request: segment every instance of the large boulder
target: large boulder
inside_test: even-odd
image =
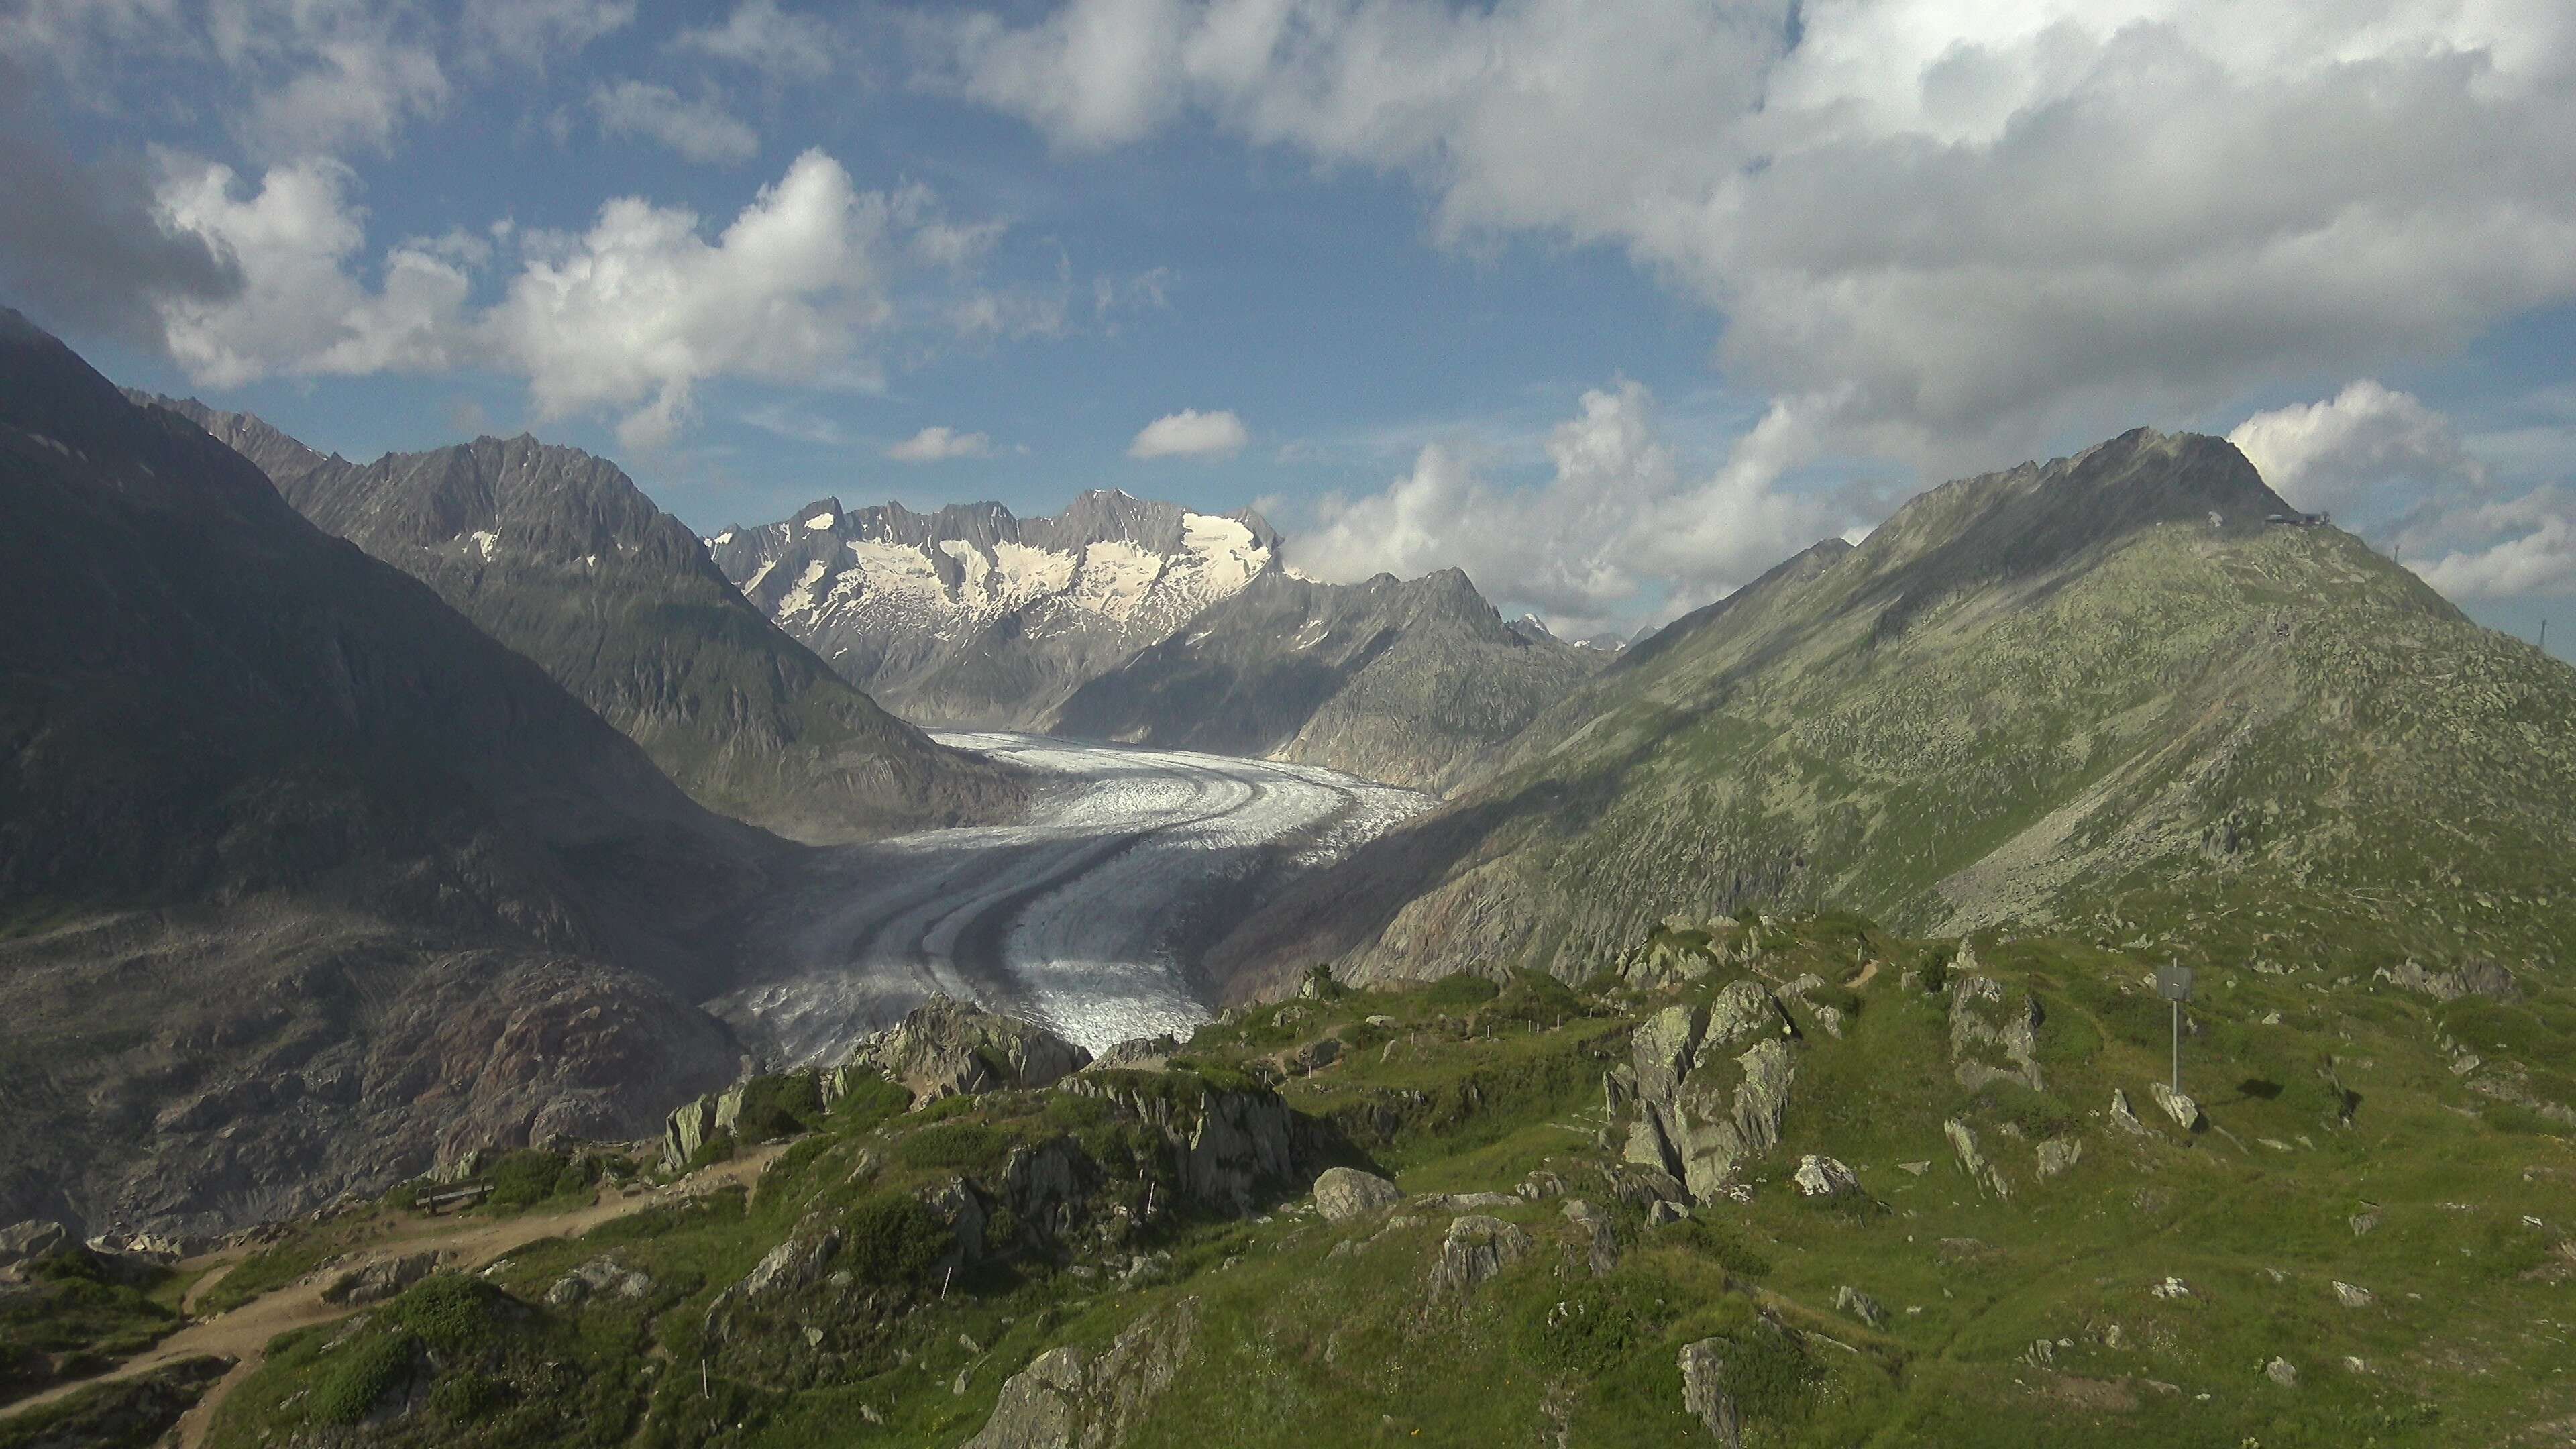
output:
[[[1326,1170],[1316,1180],[1313,1190],[1317,1210],[1328,1222],[1339,1223],[1392,1206],[1403,1199],[1404,1193],[1389,1179],[1348,1167],[1335,1167]]]
[[[1325,1153],[1313,1133],[1276,1093],[1264,1088],[1221,1088],[1187,1073],[1103,1072],[1070,1076],[1057,1089],[1099,1099],[1131,1114],[1161,1135],[1171,1150],[1176,1186],[1184,1200],[1218,1211],[1241,1214],[1311,1181],[1311,1164]]]
[[[431,1275],[439,1265],[441,1255],[434,1250],[364,1264],[342,1272],[323,1287],[320,1295],[324,1302],[350,1306],[359,1306],[388,1300]]]
[[[1605,1079],[1605,1093],[1613,1113],[1634,1105],[1621,1156],[1624,1162],[1673,1175],[1693,1201],[1706,1203],[1723,1191],[1746,1160],[1776,1145],[1795,1071],[1786,1017],[1775,999],[1753,982],[1738,980],[1719,990],[1706,1006],[1676,1004],[1641,1022],[1631,1035],[1631,1062]]]
[[[871,1067],[910,1090],[917,1104],[943,1097],[1010,1089],[1036,1089],[1051,1086],[1092,1061],[1089,1052],[1033,1024],[935,994],[895,1026],[863,1043],[853,1054],[849,1065]]]
[[[1157,1398],[1168,1389],[1196,1342],[1200,1301],[1186,1298],[1131,1323],[1108,1348],[1095,1353],[1069,1346],[1048,1350],[1004,1383],[991,1418],[964,1449],[1105,1449],[1124,1442]]]
[[[71,1234],[61,1223],[48,1220],[28,1220],[0,1230],[0,1269],[41,1257],[71,1242]]]

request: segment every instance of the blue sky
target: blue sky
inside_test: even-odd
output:
[[[1038,513],[1091,486],[1273,513],[1300,565],[1332,578],[1463,564],[1497,601],[1574,631],[1625,630],[1721,594],[1817,536],[1863,530],[1920,485],[2072,449],[2137,424],[2233,433],[2282,490],[2396,549],[2478,616],[2524,633],[2576,591],[2576,147],[2576,24],[2563,4],[2366,0],[2329,4],[2066,0],[2007,8],[1945,0],[1775,5],[1551,0],[1094,0],[1001,7],[667,7],[608,0],[477,0],[448,8],[297,0],[23,0],[0,19],[0,180],[38,201],[0,223],[0,289],[122,381],[258,412],[317,446],[360,457],[522,429],[609,455],[694,527],[769,520],[818,495],[927,505],[989,497]]]

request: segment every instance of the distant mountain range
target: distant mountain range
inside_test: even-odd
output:
[[[2576,672],[2467,619],[2414,576],[2333,528],[2266,523],[2291,512],[2225,440],[2137,431],[2071,457],[1951,483],[1915,498],[1857,547],[1832,539],[1637,645],[1552,705],[1469,777],[1445,807],[1392,832],[1245,921],[1208,966],[1237,995],[1281,989],[1318,960],[1356,981],[1532,967],[1580,980],[1631,950],[1667,918],[1694,921],[1747,908],[1839,906],[1925,932],[2056,927],[2119,943],[2277,963],[2344,953],[2344,968],[2556,960],[2576,945],[2565,843],[2576,830]]]
[[[137,405],[16,312],[0,317],[0,745],[0,1082],[0,1214],[209,1228],[298,1210],[352,1185],[381,1184],[446,1150],[559,1132],[623,1136],[647,1129],[681,1083],[722,1084],[740,1057],[725,1029],[688,1003],[713,993],[720,965],[698,941],[712,919],[759,889],[782,844],[693,803],[626,737],[423,585],[299,517],[255,465],[174,411]]]
[[[715,562],[752,602],[888,708],[922,724],[1011,729],[1037,729],[1074,690],[1274,567],[1279,537],[1257,513],[1205,514],[1116,492],[1083,493],[1057,517],[1021,519],[995,502],[955,506],[924,515],[895,504],[850,510],[833,499],[818,500],[778,524],[729,528],[707,541]]]
[[[1477,754],[1514,734],[1545,701],[1607,656],[1556,641],[1535,619],[1507,626],[1462,572],[1334,586],[1288,570],[1281,537],[1255,512],[1209,515],[1112,491],[1083,493],[1060,516],[1020,519],[996,502],[954,506],[924,515],[895,504],[852,510],[828,498],[766,527],[731,527],[706,541],[717,564],[772,618],[889,707],[922,724],[1011,729],[1292,759],[1399,784],[1438,788]]]
[[[428,584],[497,639],[528,656],[630,737],[702,804],[801,840],[830,841],[1004,817],[1020,805],[1021,786],[984,761],[942,748],[881,709],[744,602],[684,525],[658,508],[613,463],[570,448],[496,437],[362,464],[320,454],[254,416],[137,394],[182,414],[259,465],[290,503],[317,523]]]
[[[1333,585],[1271,572],[1192,618],[1183,629],[1082,686],[1047,722],[1050,732],[1127,742],[1290,759],[1399,784],[1439,789],[1596,668],[1600,657],[1521,624],[1506,625],[1461,571],[1449,568],[1410,582],[1383,575],[1359,584]]]

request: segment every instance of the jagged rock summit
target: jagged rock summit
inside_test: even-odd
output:
[[[291,505],[318,524],[423,581],[489,633],[530,658],[632,739],[701,803],[800,840],[841,841],[902,829],[1005,818],[1022,802],[1020,783],[984,761],[942,748],[882,710],[747,604],[709,559],[701,542],[606,459],[530,437],[492,438],[360,464],[317,453],[254,416],[131,393],[188,417],[259,465]]]
[[[762,610],[886,706],[920,723],[1006,728],[1034,727],[1079,686],[1139,648],[1167,637],[1198,611],[1231,595],[1277,564],[1280,537],[1257,513],[1207,514],[1114,491],[1091,491],[1056,516],[1021,519],[996,502],[956,505],[924,515],[895,503],[851,510],[828,497],[766,527],[730,527],[706,541],[717,566]]]
[[[1091,1053],[1036,1025],[936,993],[893,1026],[862,1045],[851,1055],[851,1067],[878,1072],[909,1089],[918,1104],[944,1097],[1013,1089],[1024,1090],[1049,1087],[1091,1062]]]

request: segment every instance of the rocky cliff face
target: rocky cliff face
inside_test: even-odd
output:
[[[1357,981],[1529,965],[1579,980],[1675,913],[1698,920],[1756,902],[1833,903],[1927,930],[2048,921],[2120,942],[2165,930],[2276,954],[2284,937],[2228,903],[2259,896],[2316,921],[2315,940],[2357,930],[2409,941],[2428,961],[2533,960],[2563,951],[2567,926],[2538,904],[2576,886],[2557,842],[2576,826],[2576,673],[2469,621],[2413,577],[2332,528],[2267,526],[2284,505],[2225,441],[2138,431],[2069,458],[1949,484],[1915,499],[1855,549],[1833,540],[1637,645],[1531,723],[1446,807],[1391,833],[1249,919],[1211,960],[1242,991],[1283,989],[1316,960]],[[2459,834],[2439,852],[2425,849],[2425,819]]]
[[[850,510],[827,498],[776,524],[728,528],[706,542],[717,565],[762,611],[888,707],[916,722],[994,728],[1034,728],[1082,684],[1274,567],[1279,537],[1256,513],[1217,516],[1113,492],[1085,493],[1057,517],[1021,519],[995,503],[956,506],[921,515],[896,504]]]
[[[1597,667],[1604,656],[1562,644],[1529,621],[1506,625],[1463,572],[1451,568],[1408,582],[1384,574],[1360,584],[1334,585],[1272,572],[1197,615],[1182,630],[1080,688],[1046,723],[1050,732],[1160,746],[1289,759],[1392,783],[1435,789],[1446,785]]]
[[[693,805],[625,738],[414,580],[321,533],[288,507],[257,468],[173,412],[135,407],[73,354],[13,313],[0,313],[0,491],[11,526],[0,534],[0,1073],[12,1108],[0,1121],[0,1216],[207,1229],[408,1174],[456,1138],[509,1141],[556,1129],[618,1134],[649,1127],[676,1082],[722,1082],[735,1060],[728,1034],[685,1002],[717,984],[695,940],[715,916],[759,886],[778,843]]]
[[[385,457],[364,465],[317,454],[255,417],[162,400],[259,464],[289,502],[316,523],[423,581],[501,642],[527,656],[630,737],[701,803],[800,840],[831,841],[1008,816],[1022,800],[1019,784],[980,760],[941,748],[885,712],[748,606],[709,560],[700,542],[605,459],[521,436]]]

